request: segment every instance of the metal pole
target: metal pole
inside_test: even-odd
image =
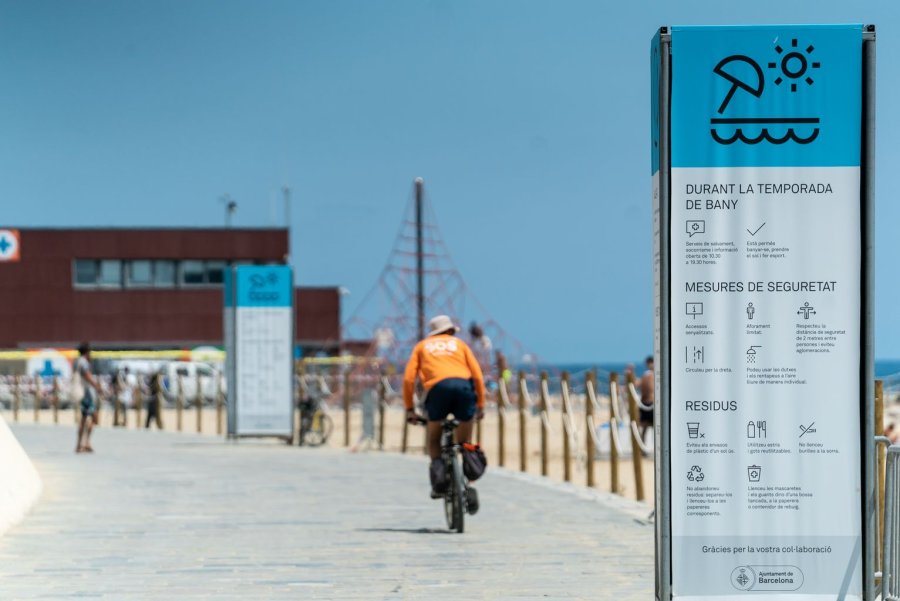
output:
[[[425,308],[424,285],[424,252],[423,229],[423,196],[424,180],[419,176],[415,181],[416,225],[416,258],[417,280],[417,312],[418,340],[425,338]]]
[[[884,524],[885,490],[885,473],[886,453],[887,449],[881,445],[876,446],[877,456],[877,493],[880,500],[880,509],[881,513],[878,523]],[[884,399],[883,380],[875,380],[874,434],[877,437],[884,435]],[[883,549],[883,538],[885,533],[884,529],[879,529],[877,533],[877,539],[878,549]]]

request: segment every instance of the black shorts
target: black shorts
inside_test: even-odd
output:
[[[640,416],[640,423],[643,425],[647,425],[652,426],[654,423],[654,413],[653,409],[646,410],[642,408],[639,408]]]
[[[429,421],[439,421],[445,419],[449,414],[453,414],[454,418],[462,422],[469,421],[474,418],[477,398],[471,381],[460,378],[448,378],[440,381],[431,388],[425,399],[425,408]]]

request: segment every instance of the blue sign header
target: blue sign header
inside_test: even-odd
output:
[[[262,266],[249,265],[235,267],[235,279],[236,287],[235,304],[239,307],[291,307],[293,298],[293,280],[291,267],[284,265],[272,265]]]
[[[787,25],[783,26],[677,27],[672,28],[671,167],[814,166],[860,166],[861,137],[863,25],[803,26]]]

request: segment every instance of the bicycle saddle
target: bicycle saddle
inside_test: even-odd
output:
[[[447,418],[443,423],[443,430],[448,431],[453,431],[459,425],[459,421],[455,419],[451,419]]]

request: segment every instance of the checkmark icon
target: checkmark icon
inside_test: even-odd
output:
[[[748,229],[747,228],[748,233],[752,236],[756,236],[754,235],[759,232],[766,223],[765,221],[764,223],[759,226],[755,231],[751,231]]]

